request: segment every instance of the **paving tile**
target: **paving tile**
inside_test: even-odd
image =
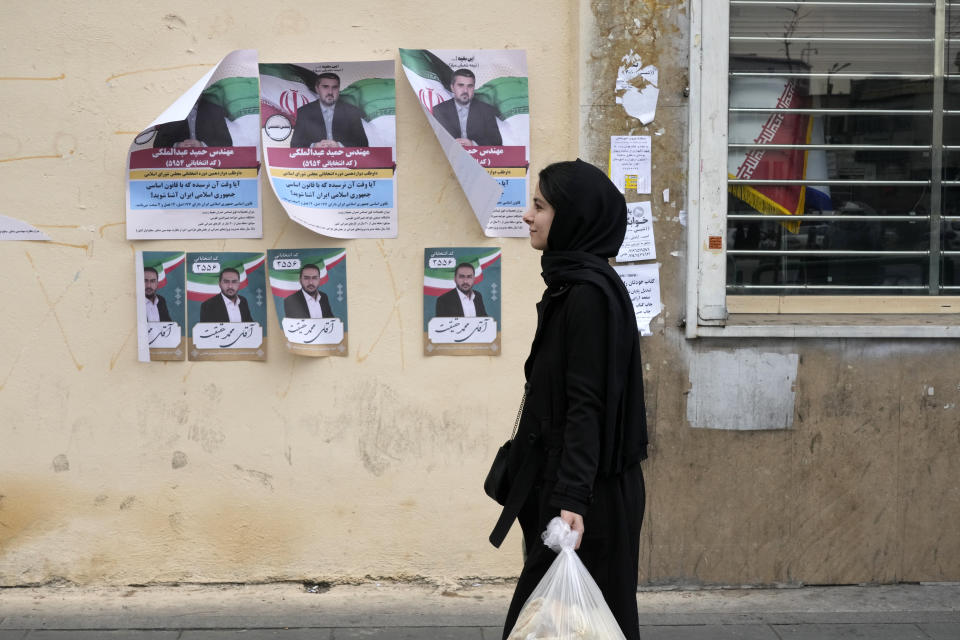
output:
[[[62,629],[58,630],[31,630],[24,640],[176,640],[180,634],[179,630],[87,630]]]
[[[875,640],[929,640],[928,636],[915,624],[878,624],[850,623],[848,624],[821,624],[771,625],[782,640],[850,640],[854,639]]]
[[[944,622],[942,623],[923,623],[916,625],[932,640],[957,640],[960,636],[960,622]]]
[[[364,628],[348,629],[340,628],[334,629],[333,640],[483,640],[480,628],[476,627],[407,627],[395,628]]]
[[[311,640],[331,640],[333,632],[331,628],[288,628],[284,629],[188,629],[182,631],[179,640]]]
[[[482,635],[482,640],[501,640],[502,635],[503,631],[502,627],[498,626],[499,627],[484,627],[481,629]]]
[[[775,632],[767,625],[763,624],[741,625],[686,625],[640,626],[640,640],[780,640]]]

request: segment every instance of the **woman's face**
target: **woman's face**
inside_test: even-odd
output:
[[[533,248],[539,250],[543,250],[547,249],[547,240],[555,212],[553,207],[546,201],[542,195],[538,186],[536,189],[531,207],[526,211],[523,217],[523,221],[529,226],[530,234],[530,243]]]

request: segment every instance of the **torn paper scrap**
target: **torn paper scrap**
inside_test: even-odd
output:
[[[449,50],[399,49],[405,74],[485,234],[490,237],[526,237],[529,232],[522,219],[528,200],[529,140],[529,104],[526,53],[521,50]]]
[[[27,223],[10,217],[0,215],[0,241],[50,241],[51,238],[38,229]]]
[[[659,278],[659,263],[652,264],[615,266],[614,267],[627,289],[634,307],[639,331],[642,336],[651,336],[650,323],[662,310]]]
[[[634,191],[641,194],[651,194],[651,136],[611,136],[611,143],[608,168],[608,175],[621,192]]]
[[[625,238],[615,259],[618,262],[630,262],[656,259],[656,252],[650,202],[628,203],[628,223]]]
[[[641,56],[632,51],[621,59],[623,64],[619,67],[615,90],[617,104],[621,104],[629,115],[638,119],[645,125],[654,120],[659,93],[658,84],[658,68],[652,65],[642,66]]]

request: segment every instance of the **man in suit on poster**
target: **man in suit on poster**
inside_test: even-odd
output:
[[[476,79],[473,72],[467,69],[458,69],[453,75],[450,88],[453,98],[443,102],[433,108],[432,113],[439,123],[463,146],[502,146],[502,139],[497,122],[497,110],[492,106],[474,97]]]
[[[351,104],[340,100],[340,77],[334,73],[322,73],[317,76],[315,88],[318,99],[297,109],[297,118],[290,144],[291,148],[313,147],[318,148],[354,147],[369,147],[367,137],[363,128],[361,110]]]
[[[238,269],[226,268],[221,271],[219,279],[219,285],[221,293],[208,299],[201,304],[200,315],[200,322],[253,322],[247,301],[244,297],[238,294],[240,282]]]
[[[144,267],[144,284],[146,312],[146,318],[148,322],[172,322],[165,299],[157,293],[159,279],[157,270],[152,267]]]
[[[304,319],[309,318],[333,318],[328,296],[318,288],[321,278],[321,269],[315,264],[306,264],[301,267],[300,274],[301,290],[287,296],[284,300],[284,314],[286,318]]]
[[[474,267],[469,263],[464,262],[456,266],[454,278],[455,288],[439,296],[436,301],[435,317],[480,317],[487,316],[481,294],[473,290],[475,275]]]

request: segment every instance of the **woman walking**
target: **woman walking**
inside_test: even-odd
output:
[[[507,465],[512,484],[503,515],[490,539],[498,546],[515,516],[520,521],[527,555],[507,616],[503,636],[506,640],[526,600],[556,556],[539,539],[549,520],[558,515],[581,534],[577,553],[594,578],[627,640],[640,639],[636,599],[640,531],[645,501],[644,485],[639,462],[646,457],[647,438],[638,332],[633,308],[625,287],[607,260],[617,254],[626,233],[627,213],[624,197],[598,168],[579,160],[552,164],[541,171],[532,207],[524,215],[533,248],[542,251],[542,275],[547,287],[537,307],[538,321],[531,351],[525,364],[526,400]]]

